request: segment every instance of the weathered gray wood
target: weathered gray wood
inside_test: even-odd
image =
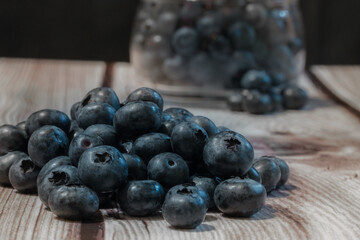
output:
[[[0,239],[175,239],[335,239],[360,239],[360,224],[358,220],[360,213],[360,192],[359,188],[360,180],[360,124],[358,119],[347,110],[328,99],[304,76],[299,83],[307,89],[311,97],[309,104],[303,111],[291,111],[263,116],[257,116],[244,113],[231,112],[224,108],[220,109],[199,108],[194,106],[189,108],[195,115],[204,115],[214,120],[217,125],[224,125],[243,134],[250,139],[256,151],[256,155],[275,154],[285,159],[290,165],[291,175],[287,185],[279,191],[274,191],[269,197],[264,208],[250,219],[228,218],[219,213],[211,212],[207,215],[205,222],[195,230],[177,230],[170,228],[160,215],[146,218],[135,218],[127,216],[117,209],[102,210],[102,215],[91,221],[85,222],[71,222],[58,219],[43,207],[37,197],[20,194],[8,188],[0,188]],[[14,123],[23,119],[32,111],[46,106],[60,109],[68,112],[72,102],[78,100],[88,89],[100,85],[104,67],[103,63],[54,62],[11,60],[0,60],[0,83],[2,87],[0,97],[0,123]],[[154,86],[148,83],[139,81],[131,68],[126,64],[116,64],[114,71],[114,79],[113,86],[123,101],[128,93],[141,85]],[[175,105],[173,101],[165,107]]]

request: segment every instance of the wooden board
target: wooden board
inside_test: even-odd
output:
[[[349,106],[356,111],[360,115],[360,66],[313,66],[310,70],[314,75],[315,73],[316,78],[322,85],[325,88],[331,93],[338,99]]]
[[[347,110],[328,99],[304,76],[299,83],[307,89],[311,97],[309,104],[303,111],[293,111],[263,116],[256,116],[245,113],[237,113],[228,111],[223,103],[218,103],[223,107],[214,109],[199,107],[213,104],[201,101],[189,108],[195,115],[204,115],[214,120],[217,125],[225,125],[243,134],[250,139],[256,151],[256,155],[273,154],[280,156],[289,162],[291,170],[290,182],[281,190],[273,192],[268,198],[265,207],[250,219],[228,218],[217,212],[209,212],[204,223],[195,230],[178,230],[170,228],[160,215],[142,218],[135,218],[127,216],[117,209],[102,210],[100,215],[91,221],[83,222],[71,222],[58,219],[43,207],[36,196],[22,195],[8,188],[0,188],[0,239],[175,239],[335,239],[360,239],[360,224],[358,220],[360,213],[360,192],[359,188],[360,160],[360,121]],[[89,88],[100,85],[105,65],[98,63],[37,62],[18,60],[14,61],[0,60],[0,74],[1,94],[12,91],[5,97],[0,96],[0,123],[21,121],[31,111],[46,106],[55,107],[68,112],[72,102],[78,100]],[[154,86],[138,80],[133,70],[126,64],[116,64],[114,70],[114,79],[113,86],[123,101],[129,92],[142,85]],[[75,87],[69,81],[77,78],[79,82]],[[175,105],[176,101],[167,102],[167,107]],[[28,97],[17,99],[20,94]],[[43,89],[44,94],[39,94],[39,89]],[[46,81],[50,77],[52,82]]]

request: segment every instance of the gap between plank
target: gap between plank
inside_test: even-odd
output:
[[[107,87],[111,88],[113,86],[114,76],[114,70],[115,62],[106,62],[105,72],[104,73],[102,81],[102,87]]]

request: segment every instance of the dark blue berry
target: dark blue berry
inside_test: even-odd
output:
[[[250,48],[254,43],[256,40],[256,33],[253,27],[244,22],[239,21],[230,26],[229,30],[228,31],[228,36],[230,39],[232,43],[234,48],[239,50],[244,49]]]
[[[205,218],[207,208],[203,199],[198,193],[184,187],[179,189],[174,193],[170,194],[172,195],[166,198],[162,207],[162,213],[164,218],[172,227],[190,229],[195,228],[203,222]]]
[[[68,139],[65,133],[59,128],[55,126],[43,126],[32,134],[29,140],[28,147],[28,152],[30,157],[35,164],[39,167],[43,167],[47,162],[56,157],[66,155],[68,150]]]
[[[172,132],[171,136],[171,140],[173,151],[183,157],[186,161],[190,161],[194,162],[201,161],[203,152],[204,145],[205,145],[208,139],[208,136],[205,130],[197,124],[192,122],[184,122],[175,126]]]
[[[24,152],[14,151],[15,152],[10,152],[5,155],[0,157],[0,185],[6,185],[6,186],[10,185],[9,176],[9,172],[10,168],[14,162],[15,163],[18,159],[23,159],[28,157]]]
[[[214,176],[226,178],[232,176],[239,176],[246,174],[249,169],[251,168],[254,156],[254,151],[252,146],[248,140],[243,136],[235,132],[230,131],[228,132],[221,132],[210,138],[208,142],[205,146],[203,156],[204,161],[207,168]]]
[[[288,179],[290,174],[290,170],[288,164],[282,159],[278,158],[274,156],[264,156],[260,158],[263,159],[268,159],[272,160],[277,164],[280,169],[281,175],[280,179],[277,185],[277,188],[282,186],[286,183]]]
[[[197,175],[193,175],[195,176],[190,177],[190,181],[195,183],[195,186],[204,190],[208,195],[210,199],[208,206],[209,209],[211,209],[215,207],[214,198],[213,199],[215,189],[218,184],[218,183],[214,178],[205,176]]]
[[[28,156],[24,156],[22,157],[17,159],[11,166],[9,170],[9,180],[12,186],[12,187],[21,192],[35,192],[37,188],[36,187],[36,180],[40,170]]]
[[[77,102],[73,104],[70,111],[70,115],[72,120],[76,120],[77,119],[77,115],[79,111],[81,108],[81,102]]]
[[[147,179],[147,167],[144,161],[138,156],[134,154],[131,154],[123,153],[123,156],[127,164],[128,168],[128,179],[131,180],[142,180]]]
[[[56,167],[47,172],[43,178],[42,176],[42,180],[38,182],[37,186],[38,190],[38,194],[40,199],[47,208],[49,206],[48,199],[50,195],[52,190],[59,188],[60,186],[67,185],[67,186],[77,184],[81,184],[81,182],[79,178],[78,169],[75,167],[71,165],[60,165]]]
[[[212,203],[213,201],[211,196],[211,199],[209,195],[203,188],[199,188],[194,182],[188,182],[190,183],[185,183],[178,185],[175,186],[170,189],[169,190],[166,195],[167,198],[171,197],[172,195],[177,194],[177,191],[186,188],[187,190],[191,190],[194,193],[196,193],[203,198],[205,205],[207,209],[211,207],[212,207]]]
[[[262,183],[268,193],[275,189],[281,178],[281,172],[280,168],[274,160],[265,156],[255,160],[253,167],[257,170],[261,177],[262,181]]]
[[[152,180],[143,180],[141,181],[131,181],[121,188],[118,194],[118,200],[120,204],[121,209],[125,211],[128,215],[135,216],[145,216],[152,215],[159,211],[162,205],[164,200],[165,194],[163,187],[157,182]]]
[[[46,175],[53,169],[63,165],[72,165],[72,163],[69,157],[67,156],[58,156],[60,157],[53,158],[42,167],[37,178],[37,185],[39,185],[43,180]]]
[[[109,104],[103,103],[92,103],[82,107],[77,116],[77,120],[78,124],[81,128],[85,129],[92,125],[97,124],[105,124],[112,125],[113,123],[113,118],[115,114],[116,110],[111,106]]]
[[[73,165],[76,166],[78,165],[78,162],[83,152],[91,148],[98,146],[104,145],[104,144],[103,140],[98,136],[91,135],[93,136],[82,134],[80,134],[74,138],[71,142],[69,146],[69,150],[68,154],[70,158]]]
[[[263,185],[253,180],[249,179],[232,178],[224,181],[219,184],[216,188],[214,193],[214,197],[215,203],[218,209],[225,214],[230,216],[241,217],[249,217],[259,211],[263,206],[265,202],[266,198],[266,191]]]
[[[116,146],[118,141],[117,136],[117,134],[114,127],[112,125],[102,124],[96,124],[88,127],[83,133],[83,134],[91,136],[96,136],[100,137],[103,141],[104,145]]]
[[[137,102],[131,102],[120,108],[116,113],[114,119],[114,126],[117,132],[122,139],[134,139],[139,136],[147,133],[154,132],[158,130],[161,124],[161,112],[158,106],[151,102],[146,102],[141,101]]]
[[[133,145],[133,149],[134,153],[147,163],[151,160],[150,159],[159,154],[165,152],[171,152],[172,150],[170,138],[169,136],[161,133],[149,133],[144,135],[143,135],[136,139]]]
[[[111,88],[105,87],[100,87],[92,90],[87,93],[81,102],[81,104],[80,108],[92,103],[106,103],[113,107],[116,110],[120,108],[120,103],[118,98],[115,92]]]
[[[70,129],[71,123],[71,122],[68,116],[64,113],[60,111],[51,109],[45,109],[33,113],[30,115],[26,121],[26,131],[28,136],[30,137],[34,131],[46,125],[52,125],[57,127],[64,131],[66,133],[68,133]]]
[[[69,141],[70,141],[78,135],[83,133],[84,131],[84,129],[79,127],[79,126],[76,120],[72,120],[71,123],[70,131],[69,132],[68,137]]]
[[[162,112],[164,103],[162,96],[155,90],[150,88],[143,87],[137,89],[128,95],[128,96],[125,102],[127,103],[131,102],[140,101],[147,101],[155,103],[159,108]]]
[[[163,111],[168,114],[175,119],[177,119],[185,121],[194,116],[193,115],[193,114],[187,110],[183,108],[169,108]]]
[[[263,92],[267,92],[270,88],[272,83],[271,80],[270,76],[265,72],[264,71],[250,70],[242,77],[241,82],[241,87],[247,89],[257,89]]]
[[[92,189],[97,192],[107,192],[114,191],[120,187],[125,181],[128,175],[128,169],[127,164],[124,158],[120,152],[116,148],[109,146],[100,146],[89,149],[82,154],[79,161],[78,168],[80,178],[83,183]]]
[[[74,220],[81,219],[87,219],[94,215],[98,211],[99,207],[99,199],[95,192],[88,188],[82,185],[71,185],[69,186],[62,186],[58,188],[53,190],[50,194],[48,202],[50,210],[57,216],[61,218]]]
[[[27,143],[27,137],[22,130],[17,127],[10,125],[5,124],[5,125],[0,126],[0,156],[7,154],[9,152],[16,151],[20,151],[24,152],[26,151]]]
[[[178,155],[174,153],[162,153],[157,155],[149,161],[147,168],[148,178],[154,180],[158,182],[166,189],[168,189],[176,185],[184,183],[189,179],[189,170],[188,166],[184,160]]]
[[[202,116],[196,116],[192,117],[187,121],[192,122],[197,124],[205,130],[209,137],[210,137],[218,133],[219,131],[216,126],[209,118]]]
[[[306,92],[302,89],[298,87],[294,86],[287,86],[289,87],[285,87],[282,91],[283,103],[284,108],[289,109],[299,109],[303,107],[306,104],[307,100],[307,96]]]
[[[257,90],[251,90],[246,93],[248,94],[243,95],[243,107],[245,111],[255,114],[263,114],[271,112],[274,110],[274,104],[270,95],[261,93]]]
[[[172,38],[172,44],[174,48],[176,53],[182,56],[189,56],[193,55],[197,52],[199,43],[198,35],[196,31],[194,29],[187,27],[182,27],[175,32]]]
[[[169,119],[171,120],[163,121],[161,124],[160,129],[159,127],[159,132],[160,132],[169,136],[171,136],[171,134],[175,126],[184,121],[182,120],[176,119],[174,118]]]
[[[213,12],[209,12],[206,14],[197,21],[196,28],[200,36],[207,37],[215,36],[216,35],[220,33],[222,29],[222,22],[221,15],[217,13]]]
[[[24,121],[19,123],[15,126],[17,127],[22,131],[27,138],[28,138],[26,130],[26,121]]]

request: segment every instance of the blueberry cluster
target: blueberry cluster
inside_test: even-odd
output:
[[[281,1],[245,0],[240,1],[232,0],[202,0],[188,1],[184,0],[174,1],[145,1],[139,10],[132,41],[132,60],[139,71],[154,80],[165,79],[169,82],[182,85],[189,83],[202,86],[237,88],[254,88],[248,81],[255,73],[247,73],[252,70],[256,70],[260,78],[266,78],[263,88],[294,80],[301,73],[303,66],[302,53],[303,48],[301,24],[296,11],[296,6],[285,6]]]
[[[15,126],[9,125],[0,125],[0,185],[10,185],[20,192],[37,192],[40,199],[57,217],[68,219],[89,219],[101,208],[113,207],[112,203],[117,203],[126,214],[133,216],[147,216],[161,211],[164,218],[171,226],[178,228],[194,228],[203,222],[208,209],[218,209],[226,215],[244,217],[249,217],[260,210],[264,204],[268,192],[285,184],[289,176],[289,167],[284,161],[276,157],[266,156],[254,160],[254,151],[250,142],[242,135],[223,127],[218,127],[208,118],[201,116],[195,116],[184,108],[169,108],[163,111],[163,99],[157,91],[147,88],[140,88],[131,93],[121,104],[113,89],[102,87],[91,90],[81,101],[74,104],[71,110],[71,119],[64,113],[56,110],[44,109],[31,114],[26,121]]]

